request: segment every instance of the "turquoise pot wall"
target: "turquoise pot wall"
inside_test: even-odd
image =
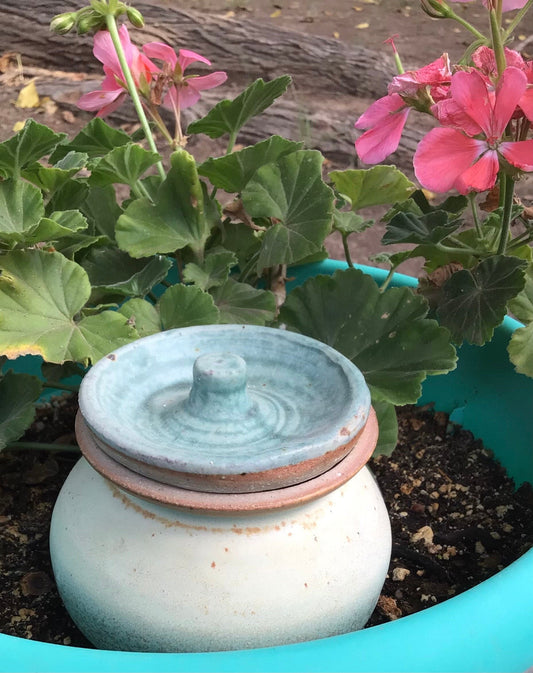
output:
[[[346,635],[282,647],[207,654],[155,654],[101,651],[53,645],[0,635],[0,670],[14,672],[111,671],[115,673],[141,671],[230,672],[289,671],[415,672],[523,672],[533,665],[533,549],[498,574],[474,588],[445,602],[400,620]],[[448,375],[431,377],[425,382],[421,403],[434,402],[436,409],[451,412],[453,420],[461,423],[484,441],[518,482],[533,481],[533,380],[516,373],[509,363],[506,346],[512,332],[520,323],[507,318],[491,343],[483,348],[461,347],[458,368]],[[329,261],[290,271],[294,277],[293,286],[318,273],[331,273],[346,266],[343,262]],[[415,285],[416,281],[406,276],[396,275],[395,285]],[[362,267],[380,281],[385,277],[384,271]]]

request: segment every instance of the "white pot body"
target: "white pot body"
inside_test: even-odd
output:
[[[82,457],[68,477],[59,496],[53,514],[50,537],[51,556],[57,584],[66,607],[78,626],[97,648],[145,651],[201,652],[251,648],[285,644],[341,634],[362,628],[375,608],[388,568],[391,549],[390,522],[381,494],[371,472],[365,467],[337,490],[305,504],[271,512],[215,515],[157,505],[126,493],[98,474]]]

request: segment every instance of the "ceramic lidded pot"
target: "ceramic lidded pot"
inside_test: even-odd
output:
[[[77,433],[83,455],[61,489],[52,517],[50,547],[56,581],[66,607],[80,629],[98,648],[146,651],[212,651],[271,646],[331,636],[362,628],[375,607],[388,569],[391,547],[389,518],[377,484],[365,464],[375,448],[378,430],[367,387],[359,370],[336,350],[307,337],[279,329],[237,325],[214,325],[166,331],[129,344],[99,361],[87,374],[81,386]]]

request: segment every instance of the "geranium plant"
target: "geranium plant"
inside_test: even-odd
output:
[[[204,90],[223,85],[227,74],[210,70],[210,61],[186,45],[142,44],[142,32],[129,33],[124,19],[140,30],[144,21],[138,11],[117,0],[93,0],[88,7],[53,18],[52,29],[58,32],[94,33],[94,55],[104,66],[102,86],[81,98],[79,107],[97,114],[73,139],[30,120],[16,136],[0,144],[0,345],[4,374],[0,382],[0,449],[16,441],[33,418],[33,406],[45,385],[55,388],[72,372],[82,376],[87,367],[125,343],[162,330],[208,323],[246,323],[284,327],[324,340],[354,361],[365,375],[380,421],[380,449],[391,450],[396,443],[395,405],[417,401],[426,375],[444,373],[456,366],[455,345],[465,340],[480,344],[489,338],[509,307],[527,322],[533,314],[533,297],[529,289],[530,231],[527,210],[513,199],[513,183],[524,172],[532,170],[528,115],[532,113],[529,91],[533,68],[503,45],[532,0],[505,31],[501,25],[502,4],[487,8],[489,31],[487,38],[438,0],[424,0],[424,8],[434,16],[454,18],[475,34],[475,44],[458,65],[452,67],[446,55],[418,71],[398,73],[389,92],[355,123],[362,132],[355,146],[364,163],[381,163],[396,148],[410,108],[433,116],[439,125],[421,141],[413,162],[422,190],[392,165],[332,172],[324,178],[322,153],[280,136],[271,136],[252,146],[236,149],[241,128],[253,117],[260,114],[290,87],[290,76],[252,82],[237,98],[218,102],[207,115],[183,128],[181,110],[196,103]],[[428,275],[419,290],[382,286],[351,264],[346,240],[372,223],[359,213],[373,206],[388,207],[385,243],[414,243],[414,248],[388,257],[393,269],[410,256],[425,255]],[[347,253],[348,269],[315,277],[287,294],[292,267],[326,258],[324,241],[333,230],[341,233]],[[227,140],[226,151],[199,164],[186,147],[192,134]],[[109,125],[102,119],[129,98],[140,120],[140,130],[132,135]],[[42,357],[42,379],[12,372],[12,360],[29,355]],[[517,364],[527,362],[527,342],[519,329],[512,342]],[[489,212],[482,220],[476,196],[483,193]],[[437,205],[434,192],[456,192]],[[516,220],[524,226],[516,236],[510,233]]]

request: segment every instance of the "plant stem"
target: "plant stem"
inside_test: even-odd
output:
[[[388,287],[393,278],[397,266],[393,266],[389,271],[387,276],[384,281],[380,286],[380,292],[384,292]]]
[[[473,219],[477,236],[479,240],[483,241],[484,237],[483,232],[479,218],[479,214],[477,209],[477,205],[475,199],[475,193],[471,192],[469,197]]]
[[[500,182],[503,193],[503,210],[501,224],[500,235],[497,253],[502,255],[506,252],[508,241],[510,228],[514,191],[514,182],[513,177],[503,174]]]
[[[504,32],[502,38],[505,43],[526,14],[529,10],[533,4],[533,0],[529,0],[517,13],[512,21]]]
[[[115,17],[111,14],[106,15],[106,24],[112,40],[126,83],[127,87],[146,138],[151,150],[155,153],[159,153],[158,152],[149,124],[132,75],[126,59],[124,51],[121,44]],[[158,161],[156,165],[160,175],[165,180],[166,174],[162,162]]]
[[[506,60],[500,26],[500,21],[498,20],[497,11],[493,9],[491,9],[489,14],[492,40],[498,75],[498,77],[501,77],[506,67]]]
[[[348,244],[348,235],[350,234],[341,234],[345,257],[347,263],[350,268],[354,268],[353,262],[351,256]]]
[[[478,30],[471,24],[460,16],[455,13],[449,6],[447,9],[447,18],[453,19],[467,30],[473,34],[478,40],[486,41],[486,37]]]
[[[46,443],[34,442],[13,442],[8,444],[5,450],[23,450],[27,449],[49,451],[62,452],[66,451],[80,453],[80,448],[76,445],[67,445]]]

